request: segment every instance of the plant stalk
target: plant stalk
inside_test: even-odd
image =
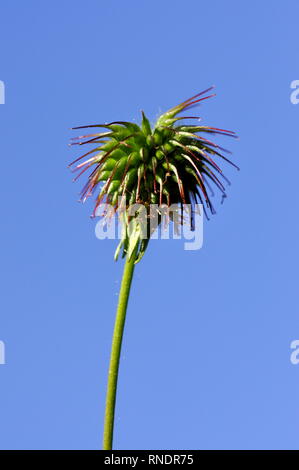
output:
[[[136,251],[135,249],[130,258],[126,257],[119,296],[113,335],[109,368],[106,399],[106,403],[104,425],[103,446],[103,450],[112,450],[116,398],[119,366],[122,341],[125,322],[126,317],[126,313],[131,284],[135,266],[134,263],[136,259]]]

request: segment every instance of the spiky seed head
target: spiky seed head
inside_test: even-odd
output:
[[[209,193],[213,195],[211,183],[226,197],[224,182],[228,182],[218,164],[220,159],[238,167],[222,154],[227,151],[210,140],[209,137],[216,134],[236,137],[234,132],[219,128],[198,125],[200,118],[196,116],[177,116],[182,112],[215,95],[206,95],[214,88],[212,87],[177,105],[161,115],[153,128],[142,110],[142,125],[124,121],[117,121],[109,123],[76,127],[72,129],[95,128],[102,128],[104,131],[75,137],[71,145],[82,145],[91,144],[96,146],[70,164],[78,174],[75,180],[86,171],[92,170],[81,193],[81,198],[83,202],[99,188],[93,213],[95,216],[98,207],[104,202],[117,211],[120,198],[126,207],[136,203],[141,204],[147,209],[152,204],[164,205],[202,203],[207,218],[209,212],[213,214],[215,210],[211,202]],[[116,252],[116,258],[123,247],[123,256],[130,255],[137,246],[138,261],[144,253],[148,242],[140,236],[140,227],[136,226],[134,231],[128,234],[128,219],[124,219],[124,230],[121,242]]]

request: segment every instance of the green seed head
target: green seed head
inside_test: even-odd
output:
[[[215,212],[209,194],[211,183],[220,190],[225,198],[224,181],[227,181],[218,165],[218,160],[224,160],[238,168],[223,155],[224,150],[210,140],[210,135],[220,134],[235,137],[235,133],[227,130],[199,125],[197,116],[177,117],[179,113],[214,95],[201,97],[212,89],[210,88],[181,103],[160,116],[153,128],[142,110],[142,125],[124,121],[117,121],[111,123],[77,127],[73,129],[90,128],[104,128],[103,132],[77,137],[72,145],[82,145],[91,144],[95,146],[92,150],[75,160],[71,165],[77,163],[75,170],[81,171],[75,179],[87,170],[91,170],[87,183],[80,194],[83,202],[99,188],[94,211],[94,216],[101,203],[106,202],[117,211],[120,199],[126,207],[133,204],[142,204],[148,212],[151,204],[167,205],[178,204],[191,204],[202,203],[206,214]],[[124,234],[116,254],[123,248],[123,255],[129,255],[138,244],[139,259],[143,255],[148,241],[141,238],[137,222],[133,233],[127,234],[128,223],[133,220],[124,218]],[[184,124],[183,120],[192,121]],[[83,163],[78,162],[87,157]]]

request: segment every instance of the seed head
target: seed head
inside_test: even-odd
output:
[[[151,204],[165,205],[180,204],[188,204],[192,206],[197,203],[202,204],[206,216],[216,213],[210,198],[213,194],[213,184],[226,198],[225,183],[230,184],[218,164],[221,159],[240,169],[224,155],[227,151],[210,140],[210,135],[216,134],[236,137],[234,132],[219,128],[198,125],[200,118],[196,116],[178,116],[178,114],[192,108],[215,94],[204,96],[214,88],[211,87],[172,108],[160,116],[153,129],[143,111],[141,125],[125,121],[116,121],[109,123],[76,127],[72,129],[95,128],[102,128],[103,131],[74,138],[71,145],[96,145],[93,149],[78,158],[70,164],[78,174],[75,179],[76,181],[85,171],[92,170],[81,193],[81,198],[83,202],[99,188],[93,213],[94,217],[100,204],[105,203],[112,207],[114,212],[118,209],[120,200],[127,207],[137,203],[143,205],[148,212]],[[139,224],[129,234],[127,229],[130,219],[123,217],[124,230],[122,239],[116,253],[116,258],[123,247],[123,256],[130,255],[138,244],[138,261],[142,256],[149,241],[141,238]],[[183,120],[192,121],[184,124]]]

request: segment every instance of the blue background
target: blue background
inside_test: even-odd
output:
[[[298,1],[196,1],[106,2],[93,0],[49,2],[28,1],[1,2],[0,36],[1,52],[0,78],[6,84],[6,104],[0,106],[1,195],[1,250],[2,280],[0,338],[6,345],[6,365],[0,365],[0,445],[2,449],[100,449],[110,343],[123,262],[113,263],[116,241],[99,241],[94,234],[95,222],[89,218],[93,205],[91,201],[82,206],[76,202],[84,180],[74,184],[66,165],[79,154],[66,146],[73,126],[122,119],[139,121],[141,107],[154,122],[157,114],[215,83],[218,96],[198,108],[204,124],[236,130],[241,140],[225,139],[242,171],[227,167],[226,173],[233,182],[228,198],[204,229],[204,247],[198,251],[183,251],[183,241],[152,241],[142,262],[137,266],[124,337],[116,415],[115,449],[299,449],[298,430],[299,367],[290,363],[290,342],[299,338],[298,309],[298,129],[299,107],[290,103],[290,82],[298,78]]]

